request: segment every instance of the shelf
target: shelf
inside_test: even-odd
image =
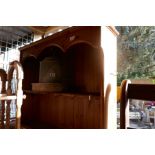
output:
[[[77,93],[69,92],[53,92],[39,91],[25,90],[24,89],[24,93],[27,94],[47,94],[60,95],[73,96],[75,95],[86,96],[90,95],[95,96],[100,96],[100,93],[83,93],[75,92]]]
[[[44,92],[62,92],[63,88],[62,84],[60,83],[32,83],[32,91],[39,92],[39,91]]]

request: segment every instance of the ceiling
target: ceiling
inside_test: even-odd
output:
[[[28,44],[36,40],[38,39],[36,38],[43,38],[47,36],[62,30],[66,28],[68,28],[68,26],[0,26],[0,54],[13,48],[17,48],[26,45],[24,44]]]

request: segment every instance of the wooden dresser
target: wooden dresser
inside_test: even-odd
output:
[[[109,85],[104,82],[105,77],[104,76],[110,73],[104,73],[104,57],[101,39],[102,33],[102,28],[98,26],[80,26],[78,27],[71,27],[61,32],[56,33],[50,36],[26,46],[20,49],[21,55],[20,60],[23,66],[24,74],[23,86],[24,92],[27,96],[27,97],[24,101],[22,108],[22,123],[32,125],[32,128],[103,128],[107,128],[107,124],[108,112],[104,112],[109,108],[104,104],[108,104],[109,96],[105,96],[105,92],[109,89]],[[106,30],[110,32],[115,37],[110,31],[115,31],[107,27]],[[116,83],[116,76],[111,76],[114,78]],[[108,88],[104,89],[106,85]]]

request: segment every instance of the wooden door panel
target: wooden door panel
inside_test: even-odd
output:
[[[63,96],[64,106],[65,120],[65,125],[64,123],[65,126],[63,127],[70,129],[74,128],[74,95],[66,95],[68,96]]]
[[[91,101],[92,103],[92,108],[93,112],[91,113],[93,113],[92,122],[92,128],[99,128],[100,126],[99,127],[100,121],[100,108],[99,110],[100,106],[100,102],[99,97],[97,97],[93,96]]]
[[[87,96],[77,96],[75,97],[74,106],[74,128],[86,129],[86,128],[90,129],[99,128],[99,115],[100,117],[99,113],[100,112],[99,110],[99,106],[100,102],[99,101],[99,97]]]
[[[87,96],[83,96],[77,95],[79,96],[75,96],[74,103],[74,128],[80,129],[82,128],[86,128],[87,116],[86,118],[87,114],[87,110],[88,98]]]
[[[56,105],[55,104],[56,108],[56,112],[55,110],[56,114],[55,117],[57,117],[55,121],[56,121],[56,127],[59,128],[64,128],[64,119],[65,121],[64,116],[64,105],[63,96],[60,94],[55,94],[54,97],[54,101]]]

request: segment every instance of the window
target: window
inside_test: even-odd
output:
[[[117,57],[117,84],[119,87],[123,79],[130,79],[132,83],[140,83],[155,84],[155,26],[119,26],[117,27],[116,27],[120,34],[118,37],[117,42],[117,52],[118,50]],[[130,100],[130,127],[133,128],[155,128],[155,108],[154,102],[146,101],[134,100]],[[119,111],[119,103],[118,105],[118,113]],[[118,116],[118,124],[119,122],[119,114]]]

